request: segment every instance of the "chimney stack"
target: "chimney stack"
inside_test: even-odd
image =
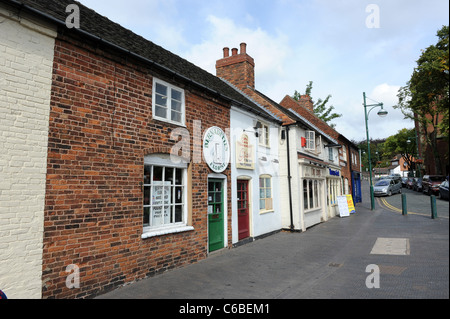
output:
[[[223,58],[227,58],[229,55],[229,49],[230,48],[227,47],[223,48],[223,55],[224,53]]]
[[[240,53],[237,48],[233,48],[231,56],[229,56],[229,48],[225,47],[223,50],[223,58],[216,61],[216,75],[219,77],[224,79],[243,91],[249,87],[253,89],[255,88],[255,79],[254,70],[255,64],[253,58],[249,56],[246,52],[247,45],[244,42],[240,44]]]

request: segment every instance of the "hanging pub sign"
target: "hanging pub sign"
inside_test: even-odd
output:
[[[203,142],[203,157],[207,164],[214,172],[219,173],[223,172],[227,167],[229,163],[230,153],[230,149],[228,140],[225,133],[221,128],[214,126],[207,129],[204,135]]]
[[[250,169],[250,170],[254,169],[254,156],[253,147],[254,146],[249,143],[249,138],[247,134],[243,133],[240,140],[236,141],[236,168],[245,169]]]

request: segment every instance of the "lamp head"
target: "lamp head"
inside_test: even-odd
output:
[[[381,104],[381,110],[379,110],[377,114],[381,117],[385,117],[388,113],[388,111],[383,109],[383,104]]]

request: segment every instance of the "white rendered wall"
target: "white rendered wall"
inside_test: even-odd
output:
[[[36,23],[26,17],[11,13],[5,7],[0,7],[0,215],[0,287],[10,299],[23,298],[41,298],[42,260],[45,189],[46,176],[49,116],[55,31],[45,26]]]

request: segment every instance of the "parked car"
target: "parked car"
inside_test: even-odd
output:
[[[422,182],[423,193],[430,195],[431,194],[438,194],[439,190],[439,185],[446,179],[445,176],[441,175],[424,175]]]
[[[422,192],[422,178],[415,178],[413,185],[413,190],[415,191]]]
[[[390,196],[393,194],[402,192],[402,188],[400,179],[385,179],[378,181],[374,186],[374,195],[377,196],[383,196],[385,195]]]
[[[406,187],[406,186],[408,179],[407,177],[402,177],[402,187]]]
[[[438,195],[440,199],[445,199],[449,200],[449,181],[447,180],[442,183],[441,183],[439,187],[439,191]]]
[[[413,188],[414,180],[414,178],[413,177],[409,177],[406,184],[406,188],[411,189]]]

